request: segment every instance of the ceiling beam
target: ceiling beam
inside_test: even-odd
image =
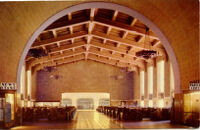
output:
[[[133,27],[137,21],[137,20],[138,19],[134,18],[131,23],[131,24],[129,25]]]
[[[94,49],[90,48],[89,53],[92,54],[98,55],[104,57],[108,58],[109,57],[111,58],[109,59],[119,60],[121,62],[125,63],[129,63],[133,65],[137,65],[141,67],[143,67],[143,63],[139,62],[133,60],[133,58],[126,57],[124,58],[120,56],[113,55],[108,53],[100,52],[102,51],[97,51]]]
[[[96,17],[94,22],[97,24],[103,25],[103,26],[115,28],[115,29],[123,31],[128,31],[129,33],[133,33],[139,35],[145,35],[146,30],[144,29],[146,28],[137,28],[130,26],[126,24],[121,23],[107,19],[106,18]],[[154,33],[150,31],[149,37],[153,39],[158,39],[155,34],[152,34]]]
[[[51,67],[56,66],[57,66],[65,64],[67,64],[80,61],[83,60],[84,60],[84,56],[82,55],[79,55],[65,59],[63,59],[63,60],[56,63],[57,62],[49,63],[45,63],[37,64],[36,66],[37,70],[40,70],[47,66],[53,66]]]
[[[42,48],[46,53],[47,51],[47,50],[45,46],[42,46]]]
[[[150,49],[148,48],[143,48],[145,47],[143,43],[139,43],[125,39],[119,38],[120,37],[106,35],[106,34],[95,31],[96,32],[92,32],[92,36],[93,35],[102,39],[106,39],[111,41],[123,44],[134,48],[143,49]],[[150,48],[159,52],[160,53],[158,54],[165,55],[165,50],[160,48],[152,47]]]
[[[89,44],[90,43],[92,39],[92,35],[88,35],[87,38],[87,44]]]
[[[156,41],[153,45],[155,47],[159,45],[160,44],[162,43],[160,41]]]
[[[59,42],[55,43],[57,44],[58,48],[60,48],[60,43]]]
[[[97,17],[95,17],[94,22],[94,23],[99,24],[105,26],[109,28],[110,27],[114,28],[118,30],[125,31],[123,32],[128,31],[129,33],[133,33],[139,35],[145,35],[145,29],[141,29],[133,27],[131,25],[133,25],[134,21],[130,26],[129,25],[128,25],[114,21],[103,18]],[[44,30],[43,33],[46,32],[54,30],[56,30],[68,28],[71,26],[76,26],[86,24],[88,24],[90,21],[91,23],[90,18],[86,18],[82,19],[73,19],[67,22],[67,25],[55,28],[52,28]],[[150,34],[150,38],[155,39],[159,40],[158,39],[151,31]],[[109,35],[109,30],[111,29],[108,29],[108,33]]]
[[[49,31],[58,30],[69,28],[71,26],[77,26],[85,24],[88,24],[89,22],[89,18],[80,18],[76,19],[73,19],[69,21],[66,22],[66,25],[58,27],[54,27],[48,28],[42,32],[44,33]]]
[[[95,47],[104,49],[109,51],[116,52],[122,54],[129,55],[127,56],[134,57],[136,56],[133,54],[127,54],[126,51],[126,50],[119,48],[107,45],[103,44],[93,41],[90,43],[90,45]]]
[[[60,55],[53,56],[49,58],[50,57],[44,57],[40,59],[36,60],[35,60],[27,65],[32,67],[38,64],[45,64],[45,63],[47,64],[49,62],[53,62],[51,61],[55,62],[55,60],[63,60],[64,58],[68,58],[74,56],[80,55],[85,53],[84,59],[86,60],[89,59],[89,54],[91,54],[96,55],[100,57],[100,56],[119,61],[119,62],[129,64],[130,66],[134,66],[138,65],[139,67],[143,68],[144,66],[142,62],[135,61],[130,58],[126,57],[122,58],[124,57],[117,56],[110,54],[99,51],[97,51],[93,49],[89,48],[91,49],[87,49],[87,51],[83,50],[76,51],[74,52],[70,52]],[[87,52],[87,56],[86,58],[86,54]]]
[[[52,33],[55,39],[57,36],[56,30],[52,30]]]
[[[41,40],[39,36],[35,39],[38,39],[36,40],[40,42]]]
[[[90,44],[86,44],[85,49],[86,47],[85,56],[85,60],[89,59],[88,58],[89,51],[90,47]]]
[[[109,26],[108,25],[106,34],[109,35],[109,33],[110,33],[112,28]]]
[[[122,38],[123,39],[125,39],[128,34],[128,31],[124,31]]]
[[[108,41],[106,39],[103,39],[103,44],[104,44]]]
[[[72,14],[70,13],[68,13],[68,20],[72,20]]]
[[[26,56],[25,62],[26,60],[26,62],[29,61],[36,59],[35,58],[31,56]]]
[[[50,52],[48,53],[51,54],[56,53],[62,50],[62,51],[66,51],[69,50],[74,49],[85,46],[86,44],[86,42],[76,42],[76,43],[64,46],[60,46],[59,48],[52,48]]]
[[[99,51],[103,51],[103,48],[99,48]]]
[[[73,56],[82,54],[86,51],[84,50],[79,50],[79,51],[64,53],[61,55],[57,55],[49,57],[42,57],[39,59],[37,59],[31,62],[27,62],[30,67],[31,65],[31,67],[36,65],[39,64],[46,62],[50,62],[49,61],[61,59]]]
[[[141,36],[137,42],[139,43],[146,38],[144,37],[146,36]]]
[[[92,36],[90,35],[86,35],[84,36],[88,36],[87,44],[91,44],[91,45],[99,48],[104,48],[102,49],[108,50],[113,52],[113,55],[116,51],[117,52],[121,54],[123,54],[130,56],[135,57],[135,53],[131,54],[129,51],[128,54],[127,53],[127,51],[123,49],[121,49],[117,47],[108,46],[104,44],[100,44],[96,42],[94,42],[90,43],[91,39]],[[69,50],[75,48],[73,49],[87,45],[86,44],[85,42],[80,42],[78,43],[65,46],[60,46],[59,48],[55,48],[51,49],[50,54],[56,53],[61,51],[62,49],[62,51]],[[96,35],[93,35],[101,38],[104,38],[104,36],[100,35],[102,34],[107,36],[106,34],[100,33],[100,34],[92,33]],[[117,42],[119,43],[118,45],[122,43],[123,44],[120,40],[120,43],[118,40],[113,42]],[[136,47],[134,46],[130,47],[132,48]],[[113,40],[113,39],[107,39],[109,40]],[[105,37],[107,38],[108,38],[110,37]],[[129,43],[132,44],[132,43],[133,42]],[[114,39],[114,41],[115,40],[117,39]],[[111,37],[113,37],[112,35]]]
[[[106,50],[116,52],[122,54],[126,54],[126,51],[126,50],[119,48],[107,45],[103,44],[93,41],[89,44],[92,44],[90,45],[98,48],[101,48]],[[132,57],[136,56],[135,55],[127,54],[128,55]]]
[[[84,60],[84,55],[82,54],[78,55],[77,55],[73,57],[65,58],[65,59],[58,62],[57,61],[57,65],[65,64],[75,62],[82,60]]]
[[[62,36],[55,38],[44,40],[40,42],[34,42],[31,48],[37,48],[48,45],[58,43],[56,42],[60,42],[70,40],[75,38],[79,38],[87,36],[87,32],[83,31],[80,32],[71,34]]]
[[[70,34],[73,34],[73,26],[70,26],[69,28]]]
[[[113,21],[115,21],[117,17],[118,13],[118,11],[116,9],[113,15],[112,20]]]
[[[90,33],[92,32],[95,25],[93,22],[89,22],[88,33],[88,34],[92,34]]]
[[[96,16],[98,9],[94,8],[91,8],[90,11],[90,20],[93,21],[95,16]]]
[[[125,64],[125,65],[122,63],[116,60],[112,60],[112,61],[108,59],[102,58],[95,55],[89,55],[88,58],[90,60],[99,62],[105,64],[111,65],[117,67],[123,68],[136,67],[135,65]]]
[[[117,49],[121,44],[122,43],[117,43],[116,45]]]
[[[105,64],[112,65],[113,66],[122,68],[123,67],[125,68],[126,66],[120,66],[116,64],[116,61],[112,61],[112,62],[109,60],[103,59],[97,56],[91,55],[90,56],[89,54],[88,59],[94,61]]]

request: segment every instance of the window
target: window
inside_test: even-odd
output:
[[[158,95],[158,107],[162,107],[160,108],[164,107],[164,99],[163,101],[164,95],[164,60],[161,60],[157,62],[157,81]]]
[[[158,62],[157,65],[157,84],[159,91],[157,92],[163,93],[164,91],[164,60],[162,60]]]
[[[141,97],[144,96],[144,71],[140,71],[140,89],[141,93],[140,91]]]
[[[141,100],[140,105],[142,107],[144,107],[144,71],[141,70],[140,73],[140,92],[141,98],[140,96]]]

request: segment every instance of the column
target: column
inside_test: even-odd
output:
[[[154,58],[153,67],[153,107],[157,107],[158,102],[157,99],[158,96],[157,91],[157,60],[158,59]]]
[[[138,67],[134,69],[136,70],[132,73],[134,73],[133,76],[134,74],[133,79],[133,96],[135,104],[134,103],[135,107],[141,106],[140,105],[140,96],[141,98],[140,93],[140,70]]]
[[[170,91],[170,62],[167,58],[165,61],[164,70],[164,77],[165,75],[164,80],[164,107],[170,107],[171,106]]]
[[[27,103],[28,107],[31,107],[31,100],[30,102],[31,98],[31,69],[27,70],[27,91],[28,105]]]
[[[145,67],[144,76],[144,107],[148,107],[149,105],[149,103],[148,100],[149,102],[148,97],[149,93],[148,88],[148,67],[146,63]]]
[[[165,63],[164,65],[164,60],[159,60],[157,63],[157,85],[158,99],[158,107],[162,108],[163,106],[164,108],[164,87],[165,85],[164,82],[165,84],[164,80],[165,76],[164,75],[164,67]]]
[[[144,77],[145,79],[144,74],[144,70],[140,70],[140,107],[144,107],[144,79],[145,81]]]
[[[20,82],[20,95],[21,103],[21,107],[24,107],[24,103],[25,93],[25,82],[26,84],[25,79],[26,79],[25,76],[26,76],[25,73],[25,63],[22,67],[21,75]]]
[[[149,65],[147,70],[148,74],[148,95],[149,103],[149,107],[153,107],[153,99],[152,101],[153,95],[153,77],[154,79],[153,72],[153,66],[151,65]]]
[[[170,97],[173,98],[174,96],[174,85],[175,87],[174,80],[174,73],[171,61],[170,63]]]

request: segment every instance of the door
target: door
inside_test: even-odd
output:
[[[81,98],[77,100],[77,109],[85,109],[89,110],[94,109],[94,100],[91,98]]]

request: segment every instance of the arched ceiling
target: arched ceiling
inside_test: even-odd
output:
[[[156,50],[159,54],[160,57],[164,57],[167,55],[165,50],[157,36],[150,30],[149,33],[151,46],[144,43],[146,29],[146,25],[141,22],[137,19],[116,10],[100,9],[94,8],[77,11],[70,13],[54,22],[43,31],[34,42],[31,47],[31,49],[40,49],[49,54],[47,56],[36,58],[29,56],[26,57],[26,64],[30,67],[34,67],[39,66],[41,69],[45,66],[53,66],[57,65],[66,64],[83,60],[90,60],[102,63],[111,65],[122,68],[126,68],[130,69],[135,67],[144,68],[144,64],[153,60],[136,57],[135,53],[143,49],[149,49]]]

